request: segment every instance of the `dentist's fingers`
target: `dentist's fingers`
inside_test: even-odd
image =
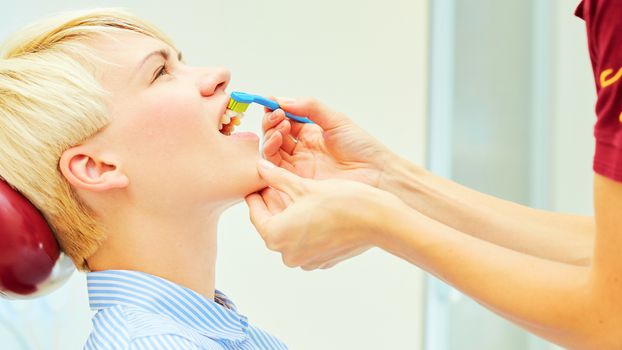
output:
[[[275,129],[277,129],[282,123],[289,123],[290,128],[286,130],[281,130],[281,134],[283,135],[283,140],[282,149],[292,155],[297,145],[297,141],[303,128],[309,129],[310,128],[316,128],[321,131],[321,129],[318,125],[301,123],[291,120],[285,116],[283,110],[279,109],[271,112],[268,109],[262,120],[262,129],[266,140],[271,136]]]
[[[306,262],[300,267],[306,271],[310,271],[323,268],[323,266],[326,266],[330,264],[333,266],[344,259],[339,257],[340,255],[346,253],[333,252],[329,252],[329,253],[311,258],[308,258]],[[337,258],[334,257],[337,256]]]
[[[263,157],[278,165],[281,160],[280,154],[283,149],[291,147],[288,145],[293,141],[289,140],[289,132],[291,125],[288,120],[284,120],[275,127],[269,130],[265,135],[262,147],[262,153]]]
[[[340,263],[353,257],[361,254],[369,249],[369,247],[363,247],[355,249],[346,246],[329,252],[323,255],[317,255],[311,259],[310,259],[301,267],[305,270],[323,269],[327,269],[331,268]]]
[[[278,191],[270,187],[266,187],[268,188],[263,189],[260,193],[266,206],[268,210],[272,215],[277,214],[281,212],[286,208],[286,204],[284,199]]]
[[[281,159],[281,163],[277,163],[273,162],[276,166],[277,165],[294,173],[296,173],[295,169],[293,165],[293,156],[284,151],[285,150],[279,149],[279,154]]]
[[[329,269],[333,267],[342,261],[343,261],[343,259],[339,259],[339,260],[332,261],[319,266],[319,269]]]
[[[283,138],[281,132],[273,132],[270,136],[266,138],[264,142],[262,151],[265,158],[266,159],[278,165],[281,159],[279,151],[283,143]]]
[[[320,269],[325,269],[330,268],[343,261],[350,257],[346,255],[347,251],[343,250],[341,251],[328,253],[323,256],[313,258],[315,259],[310,259],[300,267],[306,271],[310,271]]]
[[[276,132],[279,132],[284,136],[289,134],[291,129],[291,124],[289,120],[281,120],[278,124],[274,126],[270,129],[264,132],[264,139],[267,140]]]
[[[272,127],[266,131],[264,131],[264,138],[267,142],[278,131],[282,135],[280,148],[286,152],[291,155],[294,151],[297,144],[297,141],[295,137],[291,132],[292,127],[298,123],[293,122],[286,118],[281,120],[278,125]]]
[[[265,107],[264,108],[265,113],[262,119],[262,131],[266,134],[273,128],[280,123],[285,120],[292,124],[291,132],[294,139],[296,139],[302,127],[309,124],[299,123],[290,119],[286,117],[285,113],[282,109],[278,109],[273,111]],[[276,101],[273,97],[272,99]]]
[[[329,269],[333,267],[346,259],[337,259],[326,263],[320,264],[315,263],[301,266],[301,270],[302,269],[306,271],[312,271],[320,269],[323,270]]]
[[[296,170],[293,164],[292,156],[287,153],[280,148],[277,153],[269,157],[265,157],[266,160],[278,166],[291,172],[296,173]]]
[[[268,249],[278,251],[280,247],[279,240],[275,238],[280,236],[281,229],[279,224],[276,224],[274,220],[279,217],[277,215],[283,215],[283,213],[279,214],[272,214],[262,196],[258,193],[254,193],[244,198],[249,209],[249,213],[250,219]]]
[[[265,234],[266,230],[265,229],[266,224],[272,215],[269,210],[261,195],[257,193],[254,193],[247,196],[245,200],[249,209],[250,220],[264,240],[266,239]]]
[[[319,265],[304,265],[300,267],[305,271],[311,271],[315,270],[319,268]]]
[[[351,121],[344,114],[333,111],[316,100],[311,98],[296,99],[282,98],[277,98],[277,101],[282,108],[288,112],[299,116],[308,118],[325,130],[333,129],[349,123]]]
[[[293,134],[291,130],[294,126],[295,124],[299,124],[300,123],[295,123],[291,124],[290,122],[290,128],[287,133],[282,133],[283,137],[283,143],[281,148],[286,152],[291,155],[293,154],[297,146],[299,141]]]
[[[276,102],[277,100],[275,96],[270,95],[268,96],[263,96],[268,99]],[[266,113],[274,111],[264,106],[264,110]]]
[[[277,125],[282,121],[286,119],[285,114],[282,110],[279,109],[275,111],[267,111],[262,119],[262,131],[265,133]]]
[[[258,164],[258,171],[261,177],[267,182],[269,186],[287,194],[294,201],[305,193],[305,185],[306,180],[285,169],[277,167],[272,163],[266,160],[261,159]]]

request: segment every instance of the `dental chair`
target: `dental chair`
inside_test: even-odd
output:
[[[0,178],[0,296],[9,299],[27,299],[47,294],[59,287],[71,276],[75,269],[71,259],[62,253],[51,229],[42,215],[26,198]]]

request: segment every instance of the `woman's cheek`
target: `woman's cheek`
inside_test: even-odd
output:
[[[160,98],[151,104],[146,113],[149,118],[145,126],[152,135],[166,139],[170,139],[171,143],[175,141],[182,142],[187,138],[198,137],[205,126],[208,118],[204,117],[195,102],[182,99],[177,99],[173,96]]]

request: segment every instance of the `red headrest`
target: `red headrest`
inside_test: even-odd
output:
[[[60,250],[51,230],[46,221],[38,210],[23,196],[4,181],[0,180],[0,295],[11,298],[29,298],[47,293],[61,285],[71,274],[74,270],[73,264]]]

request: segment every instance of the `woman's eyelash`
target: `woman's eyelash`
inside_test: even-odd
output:
[[[161,65],[156,72],[155,76],[153,80],[154,81],[156,80],[163,75],[165,75],[162,73],[167,73],[167,69],[166,65]]]

